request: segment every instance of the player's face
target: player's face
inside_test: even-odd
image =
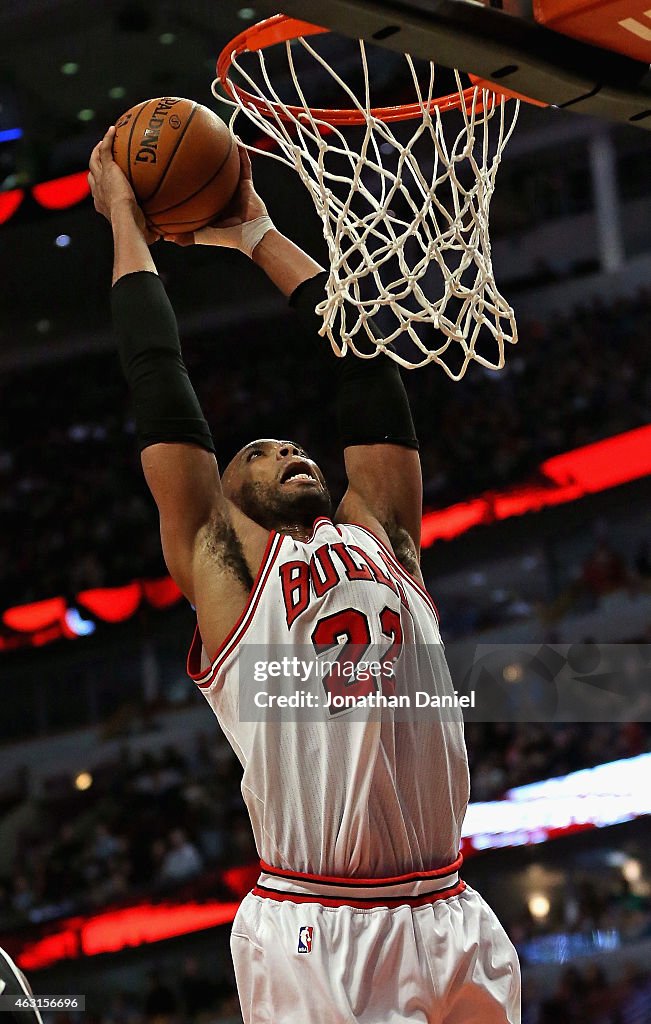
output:
[[[280,529],[294,525],[310,528],[318,516],[332,516],[331,498],[324,478],[318,466],[301,447],[291,442],[267,439],[253,442],[241,450],[228,466],[223,477],[224,493],[241,508],[244,513],[264,527]]]

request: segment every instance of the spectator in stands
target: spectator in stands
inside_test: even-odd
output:
[[[35,895],[32,889],[28,878],[23,874],[18,874],[14,879],[13,893],[11,899],[11,905],[14,911],[26,916],[35,904]]]
[[[0,880],[0,928],[3,922],[12,914],[12,901],[8,885],[4,881]]]
[[[181,996],[184,1009],[188,1016],[193,1017],[214,1007],[221,997],[227,993],[200,971],[198,960],[194,957],[186,957],[180,983]]]
[[[144,1013],[149,1020],[160,1018],[166,1019],[175,1014],[178,1006],[177,999],[172,988],[162,980],[159,971],[151,971],[148,976],[148,987],[144,1001]]]
[[[648,542],[644,541],[639,546],[635,555],[634,562],[635,571],[641,580],[645,582],[651,581],[651,551]]]
[[[582,569],[581,581],[586,590],[597,599],[616,590],[623,588],[628,582],[628,572],[624,559],[613,548],[605,536],[601,536],[597,540],[593,549],[584,563]]]
[[[576,968],[569,967],[562,973],[553,995],[542,1002],[540,1010],[539,1024],[578,1024],[582,1021],[581,1008],[584,992],[584,985],[582,977]]]
[[[584,980],[585,992],[582,1011],[586,1020],[593,1024],[616,1024],[616,994],[607,980],[603,967],[596,964],[591,964],[585,969]]]
[[[164,840],[157,838],[151,844],[149,852],[149,877],[159,880],[162,876],[162,870],[167,854],[167,847]]]
[[[202,859],[196,847],[188,839],[182,829],[174,829],[169,836],[169,846],[160,870],[160,880],[180,882],[188,880],[196,876],[202,870]]]
[[[22,423],[23,429],[8,434],[0,452],[0,565],[0,606],[5,607],[99,585],[121,584],[136,577],[163,574],[153,506],[147,499],[133,456],[129,413],[116,414],[123,392],[117,370],[109,359],[98,355],[48,366],[47,372],[11,373],[0,377],[0,403],[13,411],[9,423]],[[522,342],[503,373],[488,376],[476,371],[454,386],[430,367],[412,376],[415,426],[430,420],[432,408],[437,407],[438,435],[422,452],[425,494],[430,502],[443,506],[477,492],[523,479],[550,455],[648,422],[650,398],[646,368],[648,337],[651,330],[651,297],[643,292],[635,299],[577,309],[569,317],[521,325]],[[256,348],[247,337],[248,364],[234,363],[232,326],[221,359],[218,339],[197,338],[187,349],[194,378],[202,383],[200,399],[224,442],[220,460],[240,447],[254,407],[262,434],[273,417],[292,415],[297,432],[307,409],[319,409],[317,385],[304,381],[298,395],[289,391],[274,343],[280,324],[272,319],[256,325]],[[304,434],[329,479],[342,481],[341,463],[327,447],[328,425],[325,421]],[[294,362],[302,341],[290,319],[282,324],[288,366]],[[102,381],[102,388],[87,386],[90,380]]]
[[[651,975],[647,972],[643,972],[638,965],[633,964],[628,967],[622,988],[620,1018],[621,1024],[647,1024],[651,1019]]]
[[[107,1015],[102,1024],[139,1024],[140,1018],[137,1002],[130,992],[122,991],[116,994],[112,999],[110,1003]]]
[[[8,881],[3,913],[16,924],[98,909],[117,900],[138,900],[188,885],[200,892],[216,893],[220,886],[218,871],[231,865],[247,866],[257,860],[250,827],[244,812],[239,787],[239,764],[222,737],[190,737],[187,742],[197,744],[199,756],[183,758],[169,752],[134,759],[123,748],[114,764],[104,763],[95,776],[97,798],[94,820],[90,821],[86,797],[69,788],[62,791],[46,786],[35,817],[19,835],[14,853],[15,873]],[[636,723],[547,725],[501,722],[467,723],[474,800],[500,799],[510,787],[597,764],[607,757],[635,756],[651,748],[651,725],[647,717]],[[623,937],[636,938],[651,931],[651,906],[647,897],[624,887],[621,880],[587,874],[585,886],[581,877],[573,881],[574,916],[565,919],[565,928],[579,932],[598,927],[618,929]],[[140,775],[151,777],[165,765],[178,773],[177,798],[173,803],[139,794],[136,806],[131,801]],[[511,935],[521,944],[531,937],[531,927],[515,911]],[[641,861],[644,878],[650,873],[642,850],[631,849],[629,855]],[[551,919],[535,934],[549,934],[556,924]],[[66,886],[61,888],[62,860],[66,860]]]
[[[91,847],[91,856],[98,860],[103,862],[108,860],[119,852],[123,847],[123,842],[111,833],[105,823],[100,822],[96,825],[95,832],[95,837]]]

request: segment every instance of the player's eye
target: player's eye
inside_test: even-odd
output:
[[[249,462],[252,461],[255,457],[262,454],[262,451],[258,449],[253,449],[247,456],[247,460],[245,461]]]

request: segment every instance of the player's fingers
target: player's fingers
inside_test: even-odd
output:
[[[186,246],[194,244],[195,238],[194,232],[187,232],[189,233],[184,233],[165,235],[163,237],[165,241],[172,242],[181,246]]]
[[[101,162],[112,160],[112,150],[113,140],[115,136],[115,126],[111,126],[106,133],[99,145],[99,157]]]
[[[101,168],[99,152],[101,143],[97,143],[97,144],[92,151],[89,162],[89,168],[91,173],[97,176]]]
[[[238,148],[240,159],[240,180],[252,180],[252,170],[250,158],[247,149],[242,144],[238,142]]]

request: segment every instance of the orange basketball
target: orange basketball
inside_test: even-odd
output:
[[[192,100],[172,97],[145,100],[131,108],[117,120],[113,148],[113,157],[127,176],[150,227],[161,234],[192,232],[209,223],[223,210],[233,196],[239,179],[240,161],[236,142],[225,122],[209,109]]]

